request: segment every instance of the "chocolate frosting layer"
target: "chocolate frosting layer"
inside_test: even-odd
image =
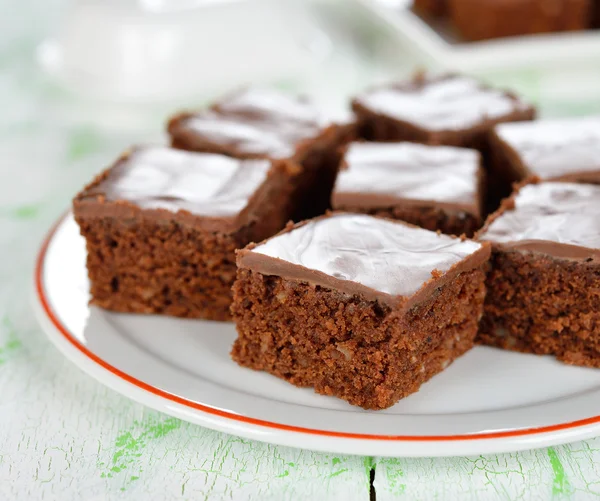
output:
[[[277,158],[285,158],[293,156],[300,143],[318,136],[326,126],[325,120],[316,107],[308,100],[291,96],[272,90],[251,88],[229,96],[208,110],[198,112],[185,116],[177,126],[188,134],[197,134],[204,141],[235,150],[239,154]]]
[[[335,213],[329,216],[318,218],[296,226],[259,244],[238,252],[238,266],[266,274],[326,287],[350,294],[360,294],[372,300],[378,300],[391,305],[413,304],[414,300],[426,299],[430,287],[438,287],[457,273],[480,266],[489,257],[489,249],[477,242],[455,238],[419,228],[400,222],[382,219],[360,214]]]
[[[568,177],[576,174],[596,173],[600,179],[600,116],[508,123],[496,126],[495,133],[502,141],[516,153],[528,173],[548,180]]]
[[[240,160],[221,155],[189,152],[161,146],[137,148],[115,165],[100,182],[86,190],[80,199],[100,197],[108,201],[125,201],[130,202],[143,209],[160,209],[175,213],[180,210],[184,210],[194,215],[206,217],[231,218],[235,217],[247,207],[250,200],[267,178],[272,164],[267,160]]]
[[[332,204],[334,208],[367,204],[371,207],[388,207],[396,202],[411,201],[441,202],[456,209],[478,213],[478,196],[479,172],[481,159],[477,151],[468,149],[442,146],[430,146],[413,143],[367,143],[355,142],[347,148],[332,196]]]
[[[503,248],[538,252],[561,258],[581,260],[600,260],[600,186],[582,184],[544,182],[546,183],[524,185],[513,198],[514,207],[508,207],[493,218],[479,234],[478,240],[489,241]]]
[[[429,131],[454,131],[467,130],[484,123],[501,119],[517,111],[528,111],[532,107],[505,91],[484,86],[476,80],[460,75],[445,75],[438,77],[422,76],[409,82],[403,82],[369,90],[356,98],[354,102],[377,114],[389,117],[399,121],[409,123]]]

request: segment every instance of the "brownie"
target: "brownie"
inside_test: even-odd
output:
[[[442,17],[446,15],[448,10],[448,0],[413,0],[413,9],[419,14],[425,17]]]
[[[600,116],[547,120],[506,124],[501,124],[495,127],[490,139],[492,164],[496,179],[502,179],[504,196],[510,195],[512,183],[536,176],[544,180],[600,184]]]
[[[535,109],[513,94],[486,86],[469,77],[453,74],[434,76],[418,73],[412,80],[396,83],[367,90],[352,101],[352,107],[357,117],[359,130],[362,136],[369,140],[382,141],[409,141],[430,144],[469,147],[485,151],[489,131],[498,123],[534,119]]]
[[[449,8],[451,20],[462,38],[473,41],[513,36],[579,30],[583,30],[589,27],[591,12],[591,0],[491,0],[487,1],[477,0],[449,0]]]
[[[87,244],[87,265],[91,288],[91,304],[118,312],[151,313],[218,320],[228,320],[231,300],[231,289],[236,273],[235,250],[272,235],[284,227],[292,210],[290,203],[290,174],[285,163],[273,164],[267,160],[240,160],[221,155],[185,152],[167,147],[151,146],[137,148],[125,154],[109,169],[100,175],[74,199],[74,215]]]
[[[560,360],[569,364],[600,367],[600,236],[600,186],[570,183],[541,182],[523,185],[511,198],[505,200],[497,213],[493,215],[478,235],[480,240],[492,242],[492,269],[487,278],[487,294],[479,339],[483,343],[511,350],[554,355]]]
[[[167,124],[173,147],[194,151],[219,153],[239,158],[263,158],[273,160],[285,159],[303,167],[303,174],[297,178],[295,194],[299,209],[294,218],[299,219],[323,213],[328,207],[329,198],[339,160],[339,147],[354,136],[355,126],[350,122],[335,123],[327,117],[307,98],[290,96],[274,90],[251,88],[231,94],[207,109],[191,112],[185,112],[175,116]]]
[[[489,257],[489,246],[425,230],[405,223],[361,214],[334,213],[293,226],[263,243],[249,246],[237,254],[238,273],[234,288],[232,312],[239,333],[232,350],[232,358],[243,366],[268,372],[297,386],[314,388],[317,393],[335,396],[366,409],[383,409],[419,389],[420,385],[445,368],[456,358],[472,347],[483,308],[485,275],[483,268]]]
[[[366,213],[406,221],[427,229],[451,234],[472,236],[482,225],[483,177],[480,154],[475,150],[444,146],[432,146],[406,142],[387,143],[354,142],[349,145],[345,151],[332,195],[332,207],[337,210]]]
[[[600,28],[600,0],[593,0],[592,3],[592,7],[591,26],[594,30]]]

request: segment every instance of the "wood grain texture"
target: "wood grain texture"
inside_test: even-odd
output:
[[[593,499],[600,496],[600,438],[562,446],[516,453],[462,458],[424,458],[410,459],[379,458],[375,460],[376,472],[374,484],[378,501],[386,501],[400,499],[420,500],[439,499],[468,499],[489,501],[534,500],[582,500]]]

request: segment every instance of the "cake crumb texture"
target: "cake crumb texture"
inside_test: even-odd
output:
[[[430,299],[408,310],[391,308],[376,301],[368,301],[360,296],[345,294],[321,287],[270,276],[242,268],[234,285],[233,316],[236,322],[239,336],[232,349],[232,358],[241,365],[257,370],[264,370],[299,387],[313,387],[317,393],[334,396],[366,409],[384,409],[419,389],[420,385],[445,368],[456,358],[472,347],[482,313],[485,275],[481,268],[460,274],[437,290]]]
[[[494,252],[492,256],[492,270],[487,277],[487,287],[494,292],[487,295],[484,315],[478,340],[483,343],[515,351],[555,355],[557,359],[569,364],[600,368],[600,266],[596,263],[565,260],[526,252],[512,251],[508,252]]]
[[[235,249],[244,245],[247,239],[242,232],[231,235],[203,231],[172,223],[143,220],[127,222],[111,218],[80,218],[78,222],[82,235],[86,238],[88,252],[87,265],[91,286],[91,304],[114,311],[136,313],[158,313],[181,317],[217,320],[228,320],[231,297],[231,285],[236,275]]]
[[[343,210],[351,212],[364,213],[379,217],[404,221],[409,223],[431,231],[440,231],[445,234],[459,236],[464,234],[468,237],[472,237],[482,224],[481,218],[473,214],[463,211],[451,212],[435,206],[425,206],[397,205],[397,206],[386,208],[375,208],[367,210],[361,207],[348,207],[344,206]]]

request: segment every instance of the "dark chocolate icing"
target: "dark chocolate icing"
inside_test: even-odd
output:
[[[516,153],[523,166],[527,171],[525,175],[531,174],[547,180],[566,178],[595,173],[600,180],[600,116],[508,123],[496,126],[495,133],[502,141]]]
[[[430,146],[413,143],[357,143],[350,144],[345,154],[342,166],[337,178],[332,198],[333,208],[349,207],[366,203],[371,207],[388,207],[402,201],[429,202],[439,202],[458,209],[478,213],[478,192],[480,161],[480,156],[477,151],[468,149],[442,146]]]
[[[454,131],[467,130],[487,122],[499,120],[516,112],[532,109],[529,105],[504,91],[484,86],[475,79],[459,75],[447,75],[439,77],[421,76],[411,81],[371,89],[356,98],[353,102],[377,114],[382,115],[402,122],[409,123],[428,131]]]
[[[408,304],[427,295],[427,285],[438,287],[447,279],[462,271],[472,269],[482,264],[489,255],[489,249],[474,241],[460,239],[418,228],[401,222],[382,219],[360,214],[335,213],[329,216],[319,218],[302,223],[262,243],[238,252],[238,266],[251,269],[257,272],[327,287],[349,294],[360,294],[372,300],[378,300],[391,305]],[[437,270],[442,277],[431,280]]]
[[[236,216],[246,208],[251,198],[267,178],[271,165],[268,160],[240,160],[221,155],[189,152],[160,146],[135,149],[116,164],[100,182],[83,193],[85,199],[101,197],[107,201],[124,201],[132,203],[141,209],[159,209],[174,213],[183,210],[197,216],[217,218],[231,218]]]
[[[501,248],[538,252],[561,258],[581,260],[591,260],[600,262],[600,186],[582,184],[545,182],[525,185],[513,197],[514,208],[509,207],[491,220],[478,235],[479,240],[491,242]]]
[[[210,109],[187,115],[177,123],[178,134],[184,134],[188,137],[196,136],[199,141],[216,145],[242,155],[263,156],[273,158],[285,158],[293,156],[300,144],[304,141],[317,137],[326,125],[325,120],[316,107],[308,100],[289,96],[273,90],[252,88],[229,96]]]

